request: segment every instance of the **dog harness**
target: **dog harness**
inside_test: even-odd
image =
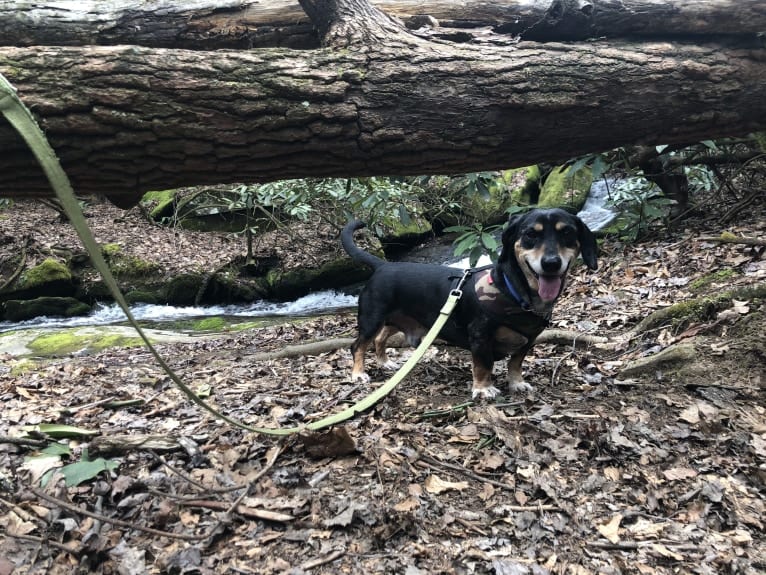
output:
[[[550,322],[550,314],[542,315],[531,309],[529,303],[522,299],[512,287],[509,280],[504,276],[505,281],[513,300],[496,286],[491,275],[491,269],[479,270],[474,286],[476,295],[483,310],[496,321],[528,337],[536,337]]]

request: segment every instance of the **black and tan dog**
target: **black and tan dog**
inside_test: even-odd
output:
[[[500,392],[492,384],[491,374],[494,362],[509,356],[507,380],[512,390],[532,390],[531,386],[522,380],[521,365],[523,359],[549,321],[553,306],[565,287],[567,273],[579,252],[591,270],[597,269],[597,245],[594,235],[580,219],[560,209],[536,209],[525,214],[511,217],[502,236],[502,251],[495,265],[473,270],[462,288],[463,295],[439,335],[442,340],[471,351],[473,363],[473,397],[492,398]],[[373,341],[378,362],[383,368],[394,370],[397,366],[386,355],[386,340],[399,331],[404,332],[409,344],[416,345],[436,319],[449,294],[462,274],[459,270],[442,265],[387,262],[357,247],[353,239],[354,231],[365,226],[364,222],[352,221],[341,231],[342,246],[354,260],[372,267],[375,271],[359,296],[358,319],[359,334],[351,348],[353,359],[352,379],[369,381],[364,369],[364,354]]]

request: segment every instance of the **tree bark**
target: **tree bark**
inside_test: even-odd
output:
[[[706,44],[604,41],[575,44],[523,42],[508,46],[458,44],[425,40],[408,33],[398,22],[361,0],[300,0],[329,47],[302,51],[279,49],[204,52],[137,47],[45,47],[0,49],[0,69],[37,117],[79,193],[103,193],[118,205],[133,205],[147,190],[236,182],[265,182],[286,178],[457,173],[523,166],[542,161],[557,161],[633,143],[674,143],[741,134],[766,127],[766,100],[763,96],[766,73],[766,51],[748,39]],[[50,190],[32,156],[9,126],[0,122],[0,195],[50,196]]]
[[[0,69],[37,117],[79,193],[103,193],[119,205],[133,205],[146,190],[232,182],[261,182],[290,178],[471,172],[556,161],[632,143],[674,143],[741,134],[766,127],[766,51],[718,44],[696,46],[678,43],[643,43],[595,42],[578,45],[522,43],[514,47],[456,46],[424,42],[418,47],[379,44],[368,50],[257,51],[208,53],[131,47],[7,48],[0,50]],[[0,195],[50,195],[48,187],[28,150],[7,124],[0,122]]]
[[[296,0],[196,0],[189,2],[162,2],[161,6],[138,0],[116,3],[110,0],[93,0],[67,3],[21,2],[17,0],[0,0],[0,45],[24,46],[41,45],[113,45],[122,44],[207,50],[228,48],[241,49],[264,47],[317,48],[320,41],[312,23]],[[426,22],[439,24],[426,32],[431,35],[459,41],[487,41],[487,31],[528,40],[570,40],[600,37],[651,37],[694,35],[753,35],[766,30],[766,3],[760,0],[466,0],[459,2],[445,0],[376,0],[372,3],[385,12],[402,20],[410,28],[419,28]]]

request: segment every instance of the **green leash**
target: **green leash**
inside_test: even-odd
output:
[[[452,290],[436,321],[414,352],[396,373],[380,387],[349,408],[306,425],[288,428],[265,428],[253,427],[221,413],[197,396],[171,369],[157,351],[133,316],[125,299],[119,288],[83,215],[66,174],[62,168],[54,151],[30,112],[19,98],[13,86],[0,73],[0,111],[21,136],[35,155],[70,221],[78,234],[95,267],[102,277],[110,292],[159,365],[175,384],[190,400],[216,417],[238,428],[265,435],[284,436],[308,430],[315,431],[343,422],[370,408],[392,391],[414,367],[437,336],[449,317],[462,294],[461,288],[468,274],[464,274],[457,287]]]

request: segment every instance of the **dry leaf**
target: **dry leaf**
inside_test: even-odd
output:
[[[685,558],[680,554],[671,550],[662,544],[657,543],[651,545],[651,549],[657,554],[663,557],[671,558],[678,561],[681,561]]]
[[[623,517],[621,514],[617,514],[608,522],[597,526],[598,532],[612,543],[615,544],[619,542],[620,538],[618,533],[621,521]]]
[[[699,474],[697,471],[691,468],[687,467],[676,467],[663,471],[663,474],[667,480],[671,481],[687,479],[695,477]]]
[[[393,506],[394,510],[400,512],[408,512],[413,510],[417,508],[420,504],[419,500],[415,497],[410,497],[405,499],[398,503]]]
[[[435,475],[429,475],[425,480],[424,485],[427,492],[434,494],[438,494],[450,490],[462,490],[469,487],[469,483],[465,481],[455,482],[444,481]]]

